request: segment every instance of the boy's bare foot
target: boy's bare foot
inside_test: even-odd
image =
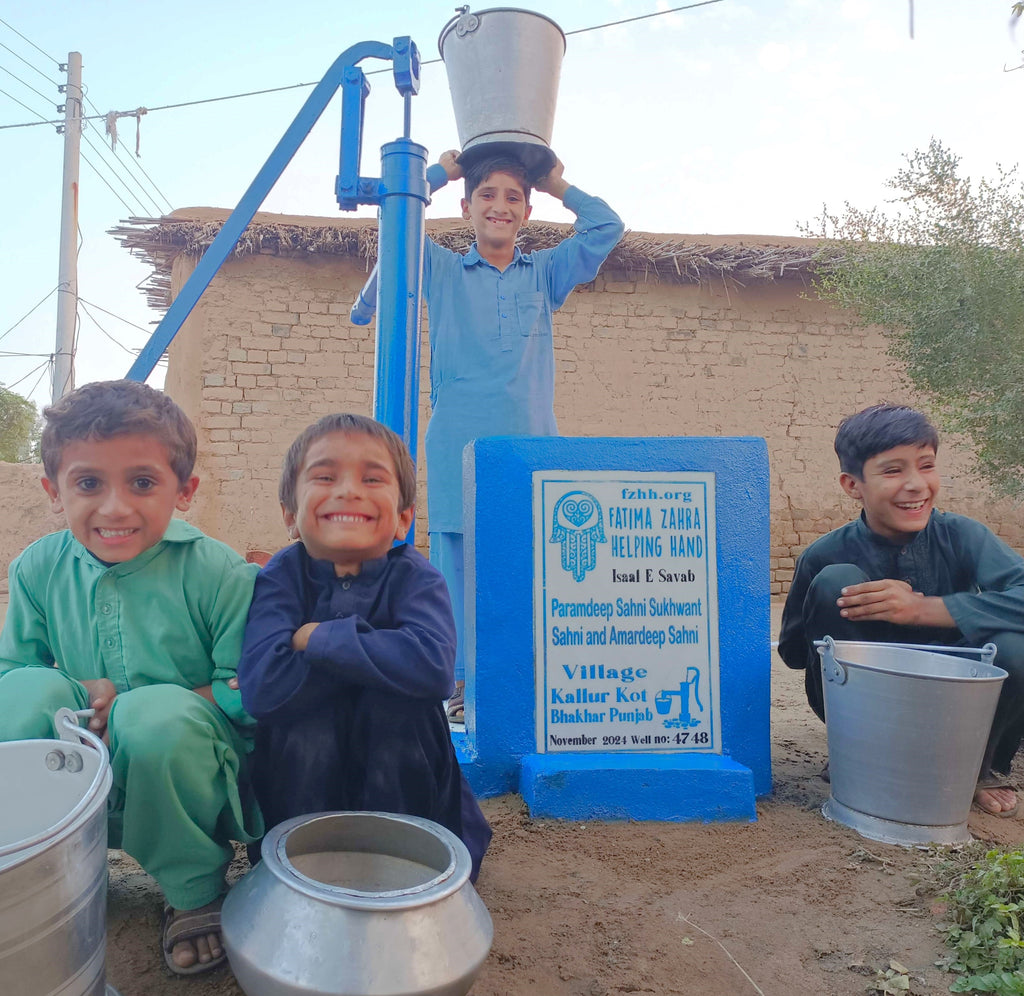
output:
[[[162,931],[162,942],[166,963],[172,972],[183,975],[195,974],[213,969],[222,963],[226,958],[220,932],[220,916],[222,897],[213,902],[192,910],[176,910],[169,906],[165,907]]]
[[[974,804],[984,812],[997,816],[1006,817],[1013,815],[1018,807],[1018,798],[1015,790],[1009,787],[1002,786],[998,787],[978,787],[974,796]]]

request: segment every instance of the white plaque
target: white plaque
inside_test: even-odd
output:
[[[543,471],[533,472],[537,752],[721,752],[714,473],[701,472]]]

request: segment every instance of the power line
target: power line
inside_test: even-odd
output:
[[[138,325],[90,301],[86,301],[79,295],[79,300],[92,307],[138,330],[146,335],[147,337],[151,335],[152,330]]]
[[[100,324],[91,313],[83,301],[79,297],[79,304],[84,312],[98,329],[111,341],[125,352],[134,357],[137,353],[119,341]]]
[[[59,88],[60,84],[58,82],[51,79],[44,73],[17,53],[15,50],[0,42],[0,47],[6,50],[16,58],[35,72],[52,85]]]
[[[295,89],[315,86],[319,81],[296,84],[250,92],[165,105],[152,108],[146,108],[147,113],[151,112],[174,109],[221,101],[285,91]],[[388,70],[377,70],[377,72]]]
[[[315,86],[320,81],[314,81],[261,90],[177,103],[150,108],[138,108],[147,113],[165,110],[176,109],[216,102],[274,93],[296,89]],[[0,125],[0,129],[8,129],[35,126],[39,124],[61,124],[61,120]],[[81,120],[88,121],[107,118],[105,114],[97,114],[85,117]],[[383,69],[371,71],[368,75],[378,72],[385,72],[390,70]],[[420,65],[427,65],[441,60],[437,59]]]
[[[133,192],[129,187],[118,171],[112,167],[104,155],[90,140],[83,130],[82,138],[86,145],[92,150],[107,169],[110,170],[111,174],[124,189],[128,197],[133,198],[143,214],[148,210],[140,199]]]
[[[134,209],[124,201],[124,200],[117,192],[107,181],[97,168],[84,154],[80,152],[81,159],[92,169],[94,173],[107,187],[115,197],[125,208],[130,214],[134,212]]]
[[[0,341],[4,338],[19,325],[24,321],[36,310],[51,296],[57,291],[58,286],[54,286],[45,296],[24,315],[11,326],[2,333],[0,333]]]
[[[173,206],[169,199],[163,193],[145,170],[140,162],[135,162],[139,169],[150,182],[162,198],[167,205],[169,211],[173,211]]]
[[[43,365],[42,371],[33,386],[28,393],[27,397],[30,399],[32,394],[34,394],[43,378],[48,374],[49,374],[53,364],[52,357],[50,361]]]
[[[70,390],[73,383],[75,367],[75,360],[77,356],[78,344],[81,325],[81,317],[76,308],[75,319],[75,328],[70,351],[70,361],[67,366],[66,380],[62,383],[53,385],[52,395],[55,400],[65,395]],[[51,368],[55,379],[57,372],[56,360],[59,353],[55,352],[51,360]],[[34,386],[38,386],[39,380]]]
[[[48,95],[44,94],[9,70],[0,64],[0,70],[6,73],[18,82],[46,101],[52,103],[53,101],[52,95]]]
[[[41,369],[46,370],[52,362],[52,356],[51,354],[45,362],[33,368],[16,381],[6,386],[8,390],[13,390],[16,386],[29,378],[37,371]],[[34,391],[39,382],[38,380],[32,390]],[[39,379],[41,381],[42,375]]]
[[[140,164],[135,163],[133,168],[131,157],[125,159],[118,150],[118,145],[115,141],[111,148],[112,155],[125,169],[127,174],[132,181],[154,206],[158,215],[162,214],[163,210],[156,199],[146,186],[133,171],[134,168],[141,170],[142,174],[149,183],[149,185],[168,206],[168,210],[173,210],[173,206],[149,175],[142,169]]]
[[[40,114],[4,89],[0,88],[0,93],[8,97],[31,113],[35,114],[42,121],[29,123],[30,125],[38,123],[51,124],[56,124],[62,122],[53,122],[49,121],[41,114]]]
[[[59,66],[61,65],[60,61],[51,56],[7,22],[0,17],[0,24],[3,24],[43,55]]]
[[[722,0],[702,0],[698,2],[666,10],[662,10],[621,20],[565,32],[568,36],[620,25],[664,15],[692,9],[722,2]]]
[[[135,212],[136,208],[134,208],[125,201],[110,184],[98,168],[84,154],[80,153],[80,157],[93,171],[97,178],[101,180],[115,197],[130,214]],[[95,147],[83,133],[83,137],[88,145],[99,157],[101,162],[110,169],[112,174],[124,187],[129,196],[134,197],[131,191],[117,173],[105,160]],[[38,113],[5,91],[0,88],[0,93],[4,94],[38,117],[43,118]],[[147,210],[141,201],[135,198],[137,206],[144,215]],[[160,214],[158,205],[153,201],[154,206],[156,206]],[[83,120],[80,116],[78,120]],[[0,339],[4,338],[0,334]]]
[[[133,164],[130,157],[127,161],[118,153],[116,140],[112,138],[111,148],[114,155],[123,165],[140,170],[151,186],[167,205],[169,210],[173,210],[171,203],[138,161]],[[150,200],[156,208],[158,214],[163,213],[156,200],[146,190],[144,186],[135,176],[130,168],[126,170],[133,180]],[[98,109],[88,96],[88,87],[83,88],[86,103],[99,115]],[[103,114],[104,118],[109,117]]]
[[[156,199],[150,191],[126,165],[124,159],[117,153],[116,149],[108,149],[105,141],[101,140],[100,145],[108,162],[113,166],[117,166],[124,175],[138,191],[142,198],[133,193],[133,197],[142,203],[146,201],[155,208],[157,215],[162,214],[163,210]]]
[[[140,214],[149,213],[149,209],[133,192],[124,181],[116,169],[110,165],[104,155],[86,136],[83,128],[83,138],[99,159],[104,163],[125,189],[128,195],[136,200]],[[52,101],[52,98],[41,92],[5,67],[0,64],[0,71],[4,72],[46,101]],[[141,183],[129,172],[125,170],[129,177],[156,210],[157,215],[163,213],[158,203],[145,189]],[[0,91],[45,122],[46,118],[33,109],[5,91]],[[133,211],[122,198],[121,203],[125,205],[129,211]],[[115,161],[123,167],[123,160],[116,158],[116,154]]]

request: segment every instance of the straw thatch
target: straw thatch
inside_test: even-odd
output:
[[[816,240],[743,236],[687,237],[628,232],[604,265],[604,272],[615,271],[625,278],[649,282],[701,283],[722,280],[738,285],[789,278],[805,278],[811,269],[818,244]],[[165,310],[170,304],[170,273],[174,258],[181,253],[200,257],[220,231],[227,213],[206,208],[158,218],[133,217],[109,232],[126,248],[152,268],[152,275],[140,285],[152,307]],[[324,219],[257,214],[234,247],[233,255],[268,254],[293,257],[316,254],[347,256],[361,260],[368,271],[372,267],[377,251],[377,225],[372,220],[354,219],[328,222]],[[523,252],[552,247],[572,233],[572,227],[534,222],[521,231],[518,243]],[[433,241],[455,251],[465,251],[472,242],[472,231],[461,222],[432,222],[426,227]]]

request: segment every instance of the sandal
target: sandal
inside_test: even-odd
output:
[[[450,723],[463,724],[465,719],[464,682],[456,682],[456,687],[453,694],[447,703],[447,717]]]
[[[976,791],[972,807],[982,813],[1004,819],[1014,818],[1018,815],[1019,807],[1019,801],[1009,810],[994,810],[982,804],[977,797],[978,791],[984,790],[1007,789],[1017,793],[1018,788],[1009,777],[993,773],[978,778],[976,785]]]
[[[175,911],[168,903],[164,907],[161,929],[161,944],[165,962],[170,971],[179,976],[190,976],[210,971],[225,963],[227,955],[222,942],[220,955],[212,957],[208,962],[197,961],[193,965],[185,967],[177,964],[171,956],[174,946],[184,941],[191,940],[213,933],[219,933],[221,928],[221,898],[199,909]]]

